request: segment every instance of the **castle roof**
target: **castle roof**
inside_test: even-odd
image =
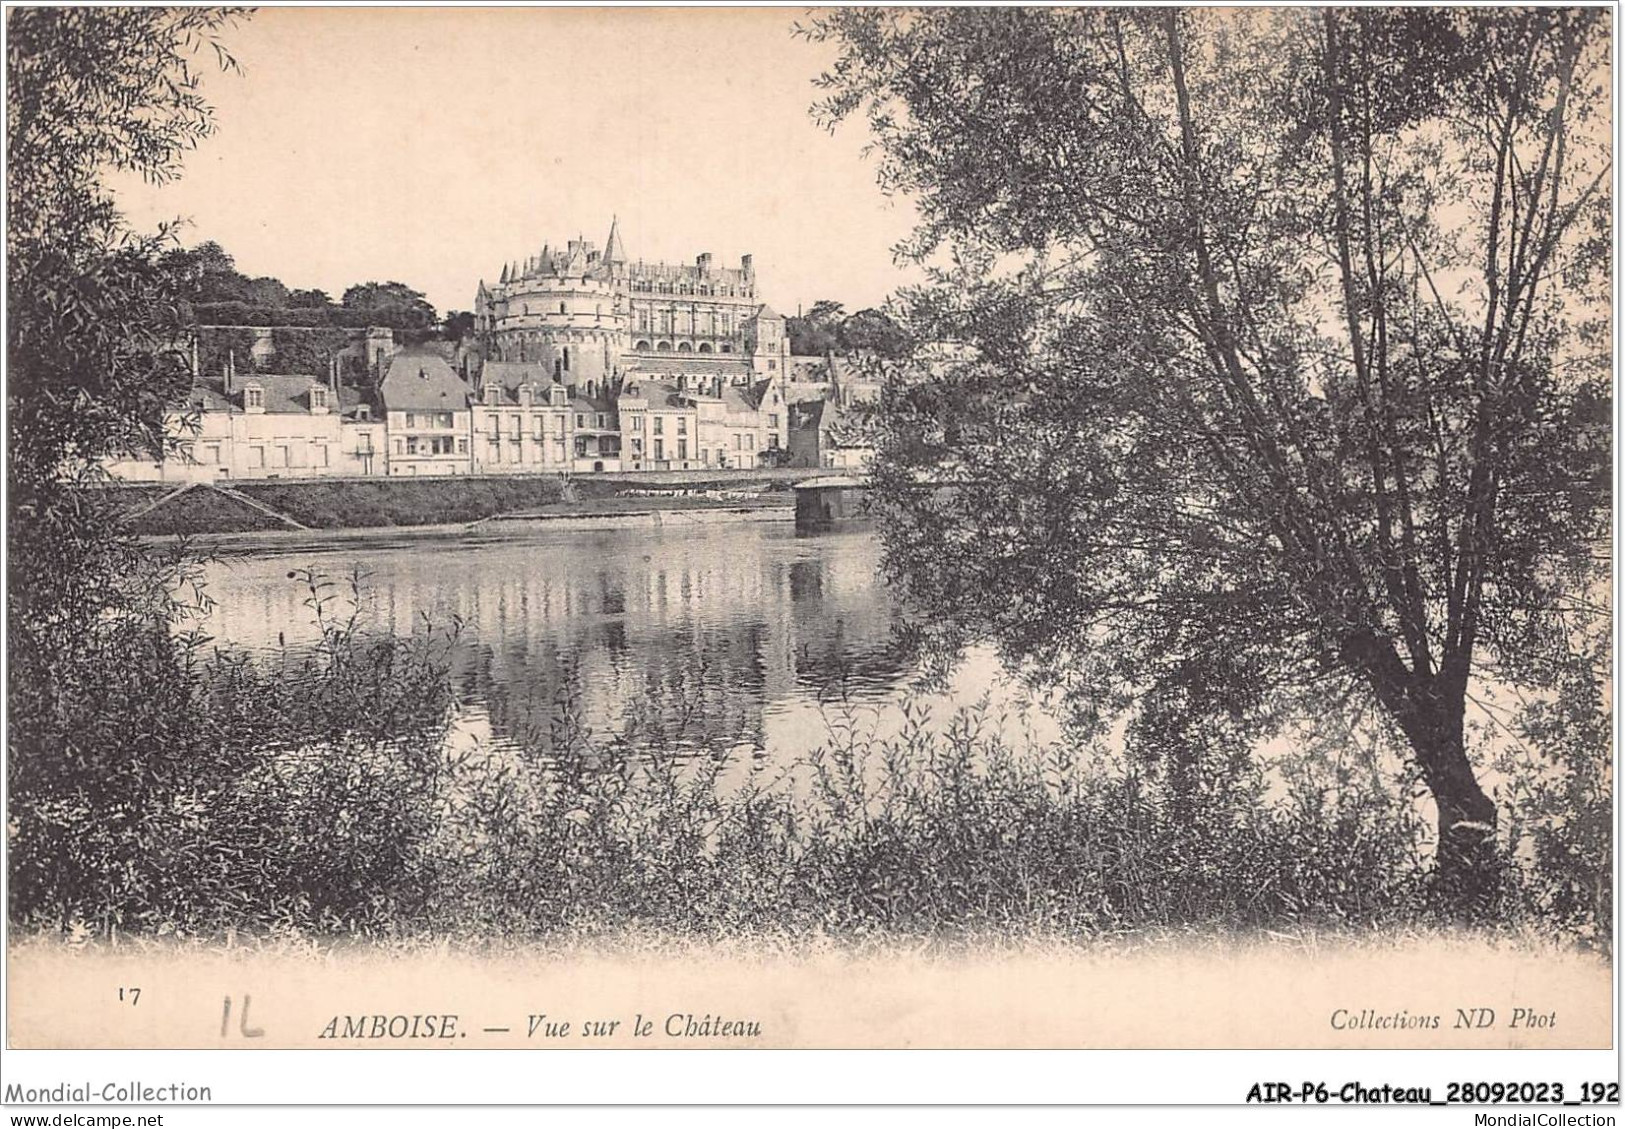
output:
[[[618,217],[612,217],[612,222],[602,258],[604,262],[613,264],[625,261],[625,254],[618,235]]]

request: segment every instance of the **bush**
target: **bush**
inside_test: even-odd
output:
[[[270,663],[211,649],[202,635],[174,633],[167,622],[115,624],[59,663],[56,695],[73,720],[12,747],[9,912],[17,923],[155,934],[287,929],[373,934],[412,921],[416,846],[431,825],[433,787],[449,698],[444,666],[435,637],[372,638],[330,615],[331,587],[312,577],[310,604],[323,623],[322,643],[310,653]]]
[[[61,755],[12,759],[11,919],[24,927],[212,935],[229,930],[307,937],[577,939],[647,933],[692,939],[1084,938],[1128,933],[1327,928],[1354,932],[1449,924],[1435,909],[1421,814],[1376,761],[1325,763],[1306,745],[1268,771],[1240,756],[1224,771],[1178,781],[1067,740],[1044,748],[1012,748],[984,708],[963,708],[940,729],[910,705],[899,733],[885,739],[836,711],[828,744],[781,776],[739,766],[656,716],[631,716],[620,733],[595,738],[563,702],[550,731],[517,747],[476,745],[455,730],[444,633],[380,638],[339,614],[336,586],[305,574],[322,639],[312,651],[249,658],[155,623],[111,630],[68,666],[59,692],[75,720],[56,734]],[[1509,870],[1502,925],[1536,924],[1579,940],[1607,943],[1606,899],[1578,897],[1602,865],[1590,840],[1567,842],[1549,827],[1536,852]]]

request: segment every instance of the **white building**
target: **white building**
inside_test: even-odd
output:
[[[130,481],[189,483],[278,478],[365,476],[386,474],[385,426],[365,397],[353,389],[341,387],[334,375],[325,381],[306,375],[262,374],[238,378],[230,362],[218,377],[199,379],[182,405],[168,415],[167,425],[175,446],[175,456],[163,461],[120,460],[107,467],[114,476]]]

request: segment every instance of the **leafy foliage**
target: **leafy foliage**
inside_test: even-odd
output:
[[[1040,678],[1066,685],[1088,721],[1129,714],[1129,742],[1185,774],[1350,695],[1381,704],[1440,809],[1440,876],[1465,903],[1488,897],[1497,809],[1478,781],[1463,736],[1469,686],[1478,677],[1550,692],[1579,692],[1556,677],[1601,585],[1596,558],[1607,533],[1606,354],[1597,322],[1607,262],[1606,22],[1586,11],[1363,9],[1355,11],[848,9],[818,15],[804,31],[841,49],[817,111],[828,122],[863,114],[877,143],[881,184],[915,199],[923,221],[906,251],[931,268],[934,283],[909,295],[912,337],[970,345],[970,355],[899,366],[888,387],[876,484],[891,573],[919,609],[921,647],[947,659],[968,636],[989,635]]]
[[[390,323],[406,329],[434,328],[438,320],[434,309],[426,300],[423,294],[401,283],[392,281],[383,283],[371,282],[351,286],[344,292],[343,305],[346,309],[365,312],[370,315],[380,315],[391,319]]]
[[[172,701],[161,680],[134,700],[114,703],[164,650],[176,561],[150,556],[115,527],[100,494],[82,488],[99,481],[101,460],[119,456],[162,457],[168,440],[164,414],[189,382],[186,282],[165,257],[166,236],[138,237],[125,230],[99,178],[110,166],[162,180],[176,174],[181,155],[212,131],[209,109],[198,93],[194,58],[201,50],[232,66],[217,37],[237,17],[222,9],[37,8],[8,13],[7,288],[9,787],[14,809],[44,810],[83,801],[98,818],[136,818],[122,805],[141,800],[140,778],[165,752],[160,712]],[[20,829],[11,837],[12,876],[38,846]]]
[[[885,311],[871,308],[862,310],[848,316],[840,303],[830,300],[819,300],[804,314],[786,318],[786,330],[792,353],[798,355],[824,355],[832,352],[842,354],[857,351],[895,359],[907,352],[908,340],[906,331]]]

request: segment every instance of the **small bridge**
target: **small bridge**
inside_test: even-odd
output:
[[[797,530],[819,530],[864,523],[869,520],[868,495],[870,480],[866,474],[828,475],[807,479],[794,483],[795,505],[795,522]]]

